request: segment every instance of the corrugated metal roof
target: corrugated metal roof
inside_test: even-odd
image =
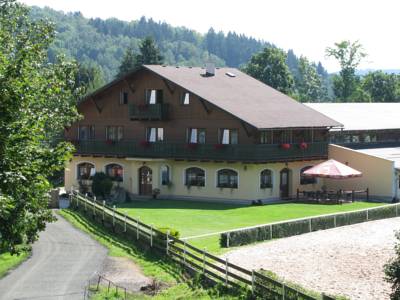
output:
[[[356,150],[359,152],[378,157],[393,161],[394,161],[396,169],[400,169],[400,147],[391,147],[389,148],[378,148],[368,149]]]
[[[316,110],[338,121],[344,125],[344,130],[369,130],[392,129],[400,129],[400,103],[306,103],[307,106]]]
[[[145,65],[144,67],[191,92],[253,126],[260,129],[273,128],[302,127],[325,127],[342,126],[339,122],[318,112],[313,109],[302,104],[257,80],[234,68],[216,68],[214,76],[201,76],[205,73],[205,69],[194,67],[178,67],[155,65]],[[228,76],[227,73],[235,74],[235,76]]]

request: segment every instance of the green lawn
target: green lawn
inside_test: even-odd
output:
[[[182,201],[162,200],[137,201],[118,205],[118,210],[135,218],[139,217],[141,221],[150,225],[152,224],[156,227],[171,227],[179,230],[181,237],[185,237],[194,236],[261,224],[311,216],[362,209],[382,205],[381,203],[361,202],[340,205],[306,204],[289,203],[258,206],[250,206],[226,204]],[[219,252],[220,250],[218,243],[219,235],[214,236],[194,239],[191,243],[198,246],[213,252]]]
[[[24,261],[24,260],[28,258],[29,254],[29,252],[23,251],[21,251],[20,255],[11,255],[9,252],[0,254],[0,278],[4,276],[10,270],[14,268]]]

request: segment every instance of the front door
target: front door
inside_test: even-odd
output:
[[[145,166],[144,166],[139,169],[139,194],[142,195],[146,195],[151,196],[152,194],[152,171],[149,167]]]
[[[289,190],[290,182],[289,178],[290,170],[286,168],[284,169],[282,169],[280,173],[280,195],[281,199],[285,199],[289,198]]]

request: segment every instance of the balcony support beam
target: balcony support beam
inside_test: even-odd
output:
[[[102,110],[102,109],[97,103],[94,99],[94,97],[92,97],[90,98],[93,103],[95,106],[99,114],[101,114]]]
[[[249,137],[253,136],[252,135],[250,131],[247,127],[245,123],[246,122],[241,121],[241,124],[246,133],[247,136]]]
[[[163,81],[167,88],[171,94],[174,94],[175,90],[175,88],[173,88],[172,83],[165,79],[163,79]]]
[[[200,102],[208,115],[209,113],[210,115],[211,111],[207,106],[204,99],[199,97]]]
[[[133,84],[129,83],[126,78],[125,80],[124,78],[124,81],[132,93],[133,94],[134,94],[136,90],[134,88]]]

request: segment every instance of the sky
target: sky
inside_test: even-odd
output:
[[[339,71],[339,66],[336,61],[325,57],[325,48],[343,40],[359,41],[364,47],[369,56],[360,65],[359,69],[400,69],[400,41],[398,37],[400,4],[400,0],[265,0],[199,0],[195,1],[173,0],[115,0],[109,1],[97,0],[19,0],[23,3],[42,7],[46,6],[67,12],[81,11],[85,17],[97,17],[105,19],[112,17],[128,21],[136,20],[143,16],[150,17],[157,21],[164,21],[175,26],[184,26],[202,33],[207,32],[210,27],[225,32],[234,31],[273,43],[284,50],[293,49],[297,55],[304,55],[314,61],[321,61],[330,72]]]

